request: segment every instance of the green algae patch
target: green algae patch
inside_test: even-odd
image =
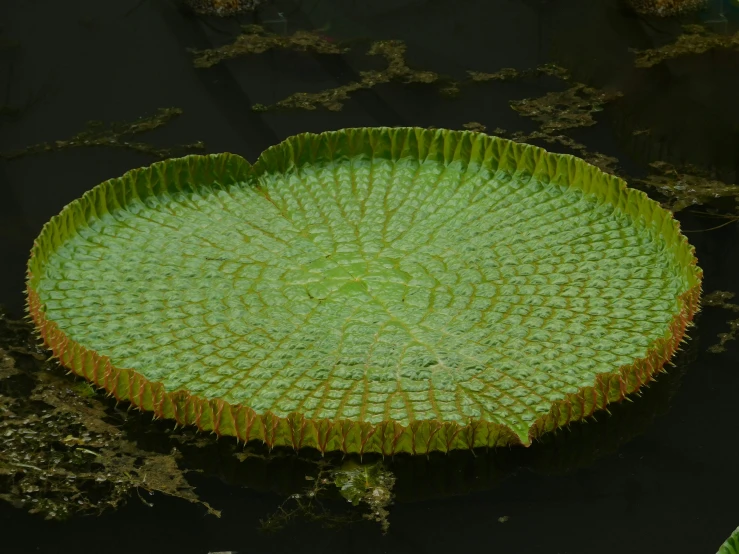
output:
[[[64,366],[114,395],[156,415],[245,441],[260,440],[269,445],[357,453],[423,452],[530,443],[550,430],[585,418],[647,384],[676,351],[698,307],[702,274],[691,248],[669,212],[622,181],[578,159],[479,133],[413,128],[375,128],[299,135],[265,151],[253,166],[234,154],[194,156],[157,163],[96,186],[46,224],[34,245],[28,268],[28,308],[41,337]]]

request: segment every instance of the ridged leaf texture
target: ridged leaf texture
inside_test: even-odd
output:
[[[739,528],[737,528],[727,540],[723,544],[720,548],[717,554],[739,554]]]
[[[423,452],[521,443],[527,445],[540,434],[587,416],[648,383],[675,352],[698,306],[702,274],[691,248],[672,216],[644,194],[576,158],[477,133],[413,128],[376,128],[299,135],[265,151],[253,166],[234,154],[194,156],[164,161],[103,183],[67,206],[43,228],[29,260],[28,307],[44,340],[66,367],[142,409],[247,441],[352,452]]]

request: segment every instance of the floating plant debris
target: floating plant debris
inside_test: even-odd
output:
[[[679,35],[674,43],[668,44],[654,49],[640,50],[631,50],[636,54],[635,66],[641,68],[648,68],[656,65],[666,60],[688,55],[701,54],[717,48],[730,49],[739,49],[739,32],[732,35],[723,35],[717,34],[701,25],[685,25],[683,34]]]
[[[579,142],[564,134],[557,134],[537,130],[527,133],[519,131],[511,133],[504,129],[497,128],[488,134],[490,134],[523,143],[531,143],[535,141],[540,141],[547,144],[554,144],[562,146],[575,152],[577,156],[581,158],[585,161],[597,167],[604,172],[613,175],[619,175],[618,168],[618,159],[599,152],[590,151],[587,146]]]
[[[469,130],[477,132],[483,132],[486,130],[486,126],[483,124],[479,122],[473,121],[474,122],[470,122],[463,124],[463,128]]]
[[[592,152],[583,144],[562,133],[567,130],[579,127],[587,127],[596,124],[594,114],[603,110],[606,104],[621,97],[621,93],[598,90],[581,83],[574,83],[565,91],[547,93],[543,96],[509,102],[511,107],[524,117],[529,117],[540,124],[539,129],[527,133],[520,131],[511,133],[501,128],[494,129],[490,134],[525,143],[536,141],[563,146],[575,152],[578,156],[607,173],[617,174],[618,159],[598,152]],[[567,82],[572,81],[568,70],[553,64],[546,64],[531,70],[518,71],[509,69],[503,70],[504,80],[545,75],[555,77]],[[475,81],[491,80],[480,75],[490,76],[495,74],[482,74],[471,72]]]
[[[390,524],[388,507],[394,502],[393,488],[396,479],[393,473],[380,461],[363,464],[354,460],[348,460],[337,467],[325,461],[317,462],[318,474],[305,477],[312,484],[302,492],[290,495],[278,508],[276,512],[266,519],[261,521],[262,529],[266,531],[275,531],[282,528],[291,521],[297,518],[317,522],[327,527],[343,526],[365,519],[378,522],[384,534],[388,532]],[[353,510],[339,512],[327,509],[322,501],[334,490],[355,507],[365,508],[363,513]]]
[[[493,81],[508,81],[545,75],[569,80],[569,72],[556,64],[545,64],[532,69],[521,70],[505,68],[493,73],[468,71],[470,78],[466,81],[457,81],[432,71],[418,70],[409,67],[405,58],[407,46],[401,41],[395,40],[374,41],[366,54],[383,57],[387,65],[386,69],[380,71],[374,70],[360,71],[360,80],[314,93],[298,92],[272,105],[255,104],[251,107],[255,111],[265,111],[279,109],[294,109],[315,110],[318,106],[333,111],[341,110],[344,104],[356,91],[395,81],[406,83],[438,84],[439,91],[446,96],[456,96],[463,86],[471,83]],[[252,25],[243,27],[243,32],[230,44],[218,48],[200,51],[193,50],[195,67],[204,68],[210,67],[225,60],[244,55],[260,54],[272,49],[310,51],[321,54],[342,54],[350,49],[329,40],[319,32],[298,31],[289,36],[276,35],[259,26]],[[514,109],[532,117],[539,117],[560,128],[593,124],[588,114],[599,110],[599,106],[620,95],[597,90],[582,84],[577,84],[566,91],[551,94],[526,106],[526,100],[513,104]],[[557,116],[563,106],[569,106],[568,110]]]
[[[184,0],[184,4],[190,8],[194,12],[200,15],[209,15],[223,17],[233,16],[255,10],[259,5],[263,3],[263,0]]]
[[[553,133],[572,128],[590,126],[596,123],[593,114],[602,110],[604,105],[621,96],[620,92],[608,92],[593,88],[581,83],[576,83],[565,91],[557,92],[550,92],[541,97],[533,99],[525,99],[511,102],[511,106],[515,111],[540,123],[542,133]]]
[[[505,68],[495,73],[487,73],[475,71],[468,71],[470,78],[464,81],[458,81],[431,71],[411,69],[405,60],[406,46],[402,41],[394,40],[373,42],[366,54],[383,56],[387,64],[387,69],[380,71],[360,71],[361,79],[341,86],[314,93],[297,92],[272,105],[255,104],[252,109],[256,111],[265,111],[277,109],[296,109],[313,110],[320,106],[332,111],[340,111],[344,104],[356,91],[395,81],[408,84],[413,83],[436,84],[440,93],[445,96],[454,97],[460,93],[462,87],[474,83],[494,80],[505,81],[547,75],[565,79],[569,78],[566,70],[554,64],[544,64],[534,69],[520,70]]]
[[[739,186],[722,182],[714,179],[705,171],[693,165],[678,167],[663,161],[658,161],[649,164],[656,172],[644,179],[635,180],[635,182],[641,183],[656,190],[667,198],[663,205],[667,209],[675,213],[689,207],[708,203],[713,200],[720,198],[732,198],[739,203]]]
[[[701,9],[707,6],[707,0],[628,0],[629,5],[638,13],[646,15],[651,15],[665,17],[677,15]]]
[[[739,314],[739,304],[729,302],[736,294],[726,291],[715,291],[706,295],[702,302],[706,306],[719,307]],[[739,318],[727,322],[729,326],[729,332],[725,333],[721,333],[718,335],[720,342],[708,348],[708,351],[714,353],[721,353],[726,351],[725,344],[730,341],[736,339],[739,331]]]
[[[109,404],[84,383],[77,382],[57,371],[58,363],[48,359],[44,351],[38,348],[31,325],[23,321],[13,321],[0,312],[0,435],[4,444],[0,451],[0,499],[49,519],[64,519],[73,515],[96,514],[122,504],[137,490],[158,492],[203,505],[210,514],[219,515],[218,511],[199,499],[178,466],[179,454],[175,449],[169,455],[143,450],[127,438],[112,420]]]
[[[340,494],[355,506],[362,504],[368,506],[370,510],[364,517],[380,524],[384,534],[389,530],[388,508],[393,502],[393,489],[395,482],[395,477],[392,472],[388,471],[383,462],[379,461],[371,464],[346,463],[339,469],[333,472],[334,484],[339,488]]]
[[[229,59],[252,54],[260,54],[275,49],[299,51],[310,51],[321,54],[340,54],[349,50],[331,41],[319,32],[305,31],[298,31],[288,36],[274,34],[257,25],[243,26],[243,32],[237,37],[233,43],[213,49],[201,50],[191,50],[195,55],[193,63],[196,68],[208,68]]]
[[[86,129],[78,133],[69,139],[41,143],[17,150],[6,152],[0,152],[0,156],[8,159],[54,151],[84,147],[110,147],[127,149],[151,155],[158,158],[167,158],[177,154],[181,155],[188,152],[205,150],[205,144],[199,142],[167,148],[163,148],[139,141],[132,140],[133,136],[162,127],[174,118],[182,114],[183,110],[176,108],[160,108],[155,116],[144,117],[128,123],[120,122],[113,123],[107,126],[102,121],[91,121],[87,123]]]
[[[496,72],[490,73],[475,71],[468,71],[468,74],[473,82],[502,81],[518,80],[524,78],[538,77],[543,75],[555,77],[565,80],[570,80],[570,73],[564,68],[555,64],[543,64],[535,68],[531,69],[520,70],[512,68],[504,68]]]
[[[415,70],[408,66],[405,59],[406,45],[400,41],[390,40],[374,42],[368,51],[368,55],[377,55],[383,57],[387,64],[387,68],[381,71],[360,71],[361,80],[334,88],[315,93],[296,93],[270,106],[256,104],[252,107],[256,111],[263,111],[277,109],[298,109],[313,110],[320,106],[332,111],[339,111],[354,92],[358,90],[371,88],[377,85],[394,81],[399,81],[405,83],[435,83],[441,78],[437,73],[429,71]],[[446,92],[451,93],[448,87]]]

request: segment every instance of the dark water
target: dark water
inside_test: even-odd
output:
[[[19,116],[2,116],[0,152],[70,137],[89,120],[128,121],[172,105],[185,113],[160,129],[135,138],[166,147],[203,140],[209,152],[235,152],[253,161],[263,149],[293,134],[355,126],[412,125],[457,128],[470,121],[527,133],[536,125],[508,108],[508,100],[540,96],[563,85],[547,78],[466,87],[454,100],[442,97],[432,85],[390,83],[354,95],[342,111],[291,111],[264,114],[250,110],[253,103],[271,104],[296,91],[317,91],[349,82],[377,62],[361,56],[371,39],[405,40],[409,66],[463,78],[467,70],[496,71],[506,66],[524,70],[551,61],[568,68],[575,80],[625,95],[598,114],[596,126],[573,129],[569,134],[592,149],[617,157],[625,174],[644,176],[651,161],[699,165],[727,183],[739,181],[739,50],[718,50],[636,70],[629,48],[651,48],[674,41],[682,23],[706,22],[718,33],[734,33],[739,26],[739,9],[734,1],[715,1],[705,13],[666,20],[633,16],[614,0],[422,0],[278,2],[259,11],[257,19],[276,32],[321,28],[336,40],[362,39],[355,52],[342,57],[279,51],[239,58],[210,69],[194,70],[188,49],[220,46],[238,31],[238,21],[191,17],[165,0],[4,0],[0,5],[0,36],[20,43],[0,55],[0,104],[20,105],[37,95],[39,100]],[[274,535],[258,531],[259,521],[273,512],[289,492],[273,483],[301,480],[300,464],[272,467],[261,484],[233,474],[214,459],[211,472],[192,478],[202,498],[223,511],[222,519],[206,516],[201,506],[154,494],[149,508],[134,498],[122,509],[99,516],[52,523],[0,504],[0,553],[203,553],[230,550],[242,553],[333,552],[414,553],[468,552],[582,554],[712,554],[739,523],[739,415],[739,349],[733,341],[721,355],[707,351],[733,314],[707,306],[700,315],[686,351],[664,377],[633,403],[615,408],[613,417],[575,428],[531,452],[469,453],[394,462],[398,483],[387,536],[371,521],[333,529],[298,519]],[[0,161],[0,301],[14,316],[22,315],[25,264],[32,242],[50,216],[100,182],[155,160],[149,154],[104,147],[71,149]],[[705,273],[704,292],[721,290],[739,293],[739,225],[735,222],[716,230],[689,234]],[[717,223],[692,209],[677,214],[685,230],[707,229]],[[650,128],[649,139],[636,140],[631,132]],[[271,23],[281,12],[288,22]],[[728,214],[732,204],[716,204]],[[247,14],[240,23],[256,21]]]

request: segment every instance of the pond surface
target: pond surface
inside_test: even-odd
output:
[[[29,502],[53,493],[51,485],[30,487],[15,502],[10,491],[46,457],[31,448],[23,467],[4,462],[25,443],[16,427],[0,427],[0,494],[11,501],[0,503],[1,553],[275,553],[314,552],[431,553],[484,551],[500,553],[606,554],[713,553],[739,523],[739,416],[739,346],[728,333],[739,326],[739,254],[739,178],[739,7],[734,0],[711,0],[705,10],[668,18],[636,14],[617,0],[397,0],[329,2],[322,0],[264,2],[256,11],[231,17],[199,16],[168,0],[5,0],[0,7],[0,302],[11,320],[23,316],[25,267],[32,243],[46,221],[98,183],[164,157],[206,152],[234,152],[252,161],[266,148],[294,134],[361,126],[413,126],[481,130],[576,155],[620,175],[672,209],[697,252],[707,300],[674,364],[643,395],[527,449],[385,459],[384,468],[394,479],[386,533],[363,503],[355,507],[329,486],[303,511],[321,466],[317,457],[255,450],[247,457],[227,439],[188,438],[174,468],[198,470],[185,474],[197,497],[222,515],[211,515],[203,504],[140,488],[131,490],[126,502],[99,515],[73,515],[63,520],[28,513]],[[135,412],[125,415],[99,393],[88,392],[128,445],[166,457],[172,448],[172,425]],[[195,68],[196,52],[231,44],[242,31],[254,51]],[[18,367],[29,374],[0,389],[0,397],[32,390],[34,357],[16,350]],[[57,369],[48,370],[62,387],[78,390],[80,383]],[[689,35],[694,53],[677,52],[672,45]],[[28,403],[23,418],[49,407]],[[385,41],[376,55],[368,55],[374,41]],[[103,121],[80,136],[88,121]],[[73,436],[58,439],[73,451]],[[633,52],[666,47],[650,56]]]

